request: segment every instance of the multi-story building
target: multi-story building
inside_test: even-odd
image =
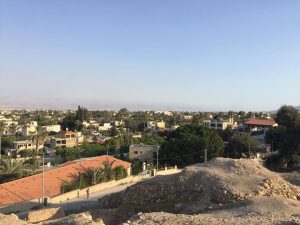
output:
[[[129,147],[129,159],[133,161],[137,161],[142,162],[152,163],[154,158],[156,155],[159,148],[159,145],[150,145],[138,144],[134,144]]]
[[[204,124],[202,125],[211,129],[218,130],[225,130],[228,126],[235,127],[238,125],[235,123],[234,122],[232,117],[231,117],[227,120],[225,120],[221,118],[218,117],[210,120],[204,120],[202,123]]]
[[[260,149],[271,149],[271,146],[267,146],[266,143],[265,139],[267,131],[268,131],[273,127],[279,126],[278,125],[274,119],[250,119],[241,125],[237,128],[237,134],[240,135],[245,135],[249,136],[249,135],[257,141]]]
[[[49,132],[54,132],[59,133],[61,129],[61,125],[48,125],[46,126],[41,127],[46,131]]]

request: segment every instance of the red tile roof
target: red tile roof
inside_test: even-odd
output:
[[[75,161],[67,163],[62,166],[45,172],[45,197],[52,197],[61,194],[61,187],[64,181],[68,182],[73,180],[78,174],[78,172],[87,170],[89,168],[94,168],[101,167],[103,162],[107,161],[112,162],[114,159],[113,168],[117,166],[123,166],[128,169],[131,165],[130,163],[120,160],[110,156],[100,156],[96,157],[87,159],[83,159],[79,161]],[[42,192],[42,173],[20,179],[2,184],[0,184],[0,206],[18,203],[29,200],[41,198]]]
[[[273,119],[251,119],[246,122],[244,123],[247,125],[251,125],[266,126],[274,126],[276,123],[277,122]]]

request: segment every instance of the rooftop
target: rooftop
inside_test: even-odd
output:
[[[106,161],[111,162],[115,160],[113,164],[113,168],[117,166],[123,166],[128,169],[131,165],[130,163],[117,159],[111,156],[105,156],[102,156],[84,159],[66,163],[61,166],[51,170],[45,172],[45,197],[51,197],[56,196],[61,194],[61,187],[64,182],[69,182],[73,180],[78,174],[78,173],[86,170],[89,168],[94,168],[101,167],[102,163]],[[41,198],[42,194],[42,173],[23,178],[13,181],[2,184],[0,184],[0,206],[19,203],[25,201]]]
[[[252,125],[267,126],[273,126],[277,124],[275,120],[273,119],[251,119],[245,122],[246,125]]]

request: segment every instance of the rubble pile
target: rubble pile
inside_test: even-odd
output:
[[[197,225],[222,225],[226,224],[235,225],[247,225],[251,224],[268,225],[276,225],[280,224],[285,225],[296,225],[300,224],[300,217],[296,215],[295,216],[291,215],[283,214],[274,215],[270,214],[268,215],[254,214],[236,217],[220,217],[209,214],[189,215],[164,213],[160,212],[161,213],[140,213],[134,216],[129,220],[122,225],[152,225],[165,224],[180,225],[184,224]]]
[[[300,200],[300,193],[299,188],[297,188],[281,180],[273,179],[266,179],[262,185],[263,188],[257,192],[259,194],[257,195],[266,196],[281,196],[285,198],[297,200]]]
[[[217,158],[208,162],[191,166],[184,168],[181,173],[167,176],[160,176],[138,184],[131,187],[122,193],[119,193],[107,198],[104,198],[99,201],[101,207],[112,208],[123,206],[131,209],[143,211],[161,211],[192,214],[206,210],[222,208],[226,204],[231,204],[251,199],[257,196],[278,196],[295,200],[300,199],[300,189],[284,180],[277,174],[263,167],[258,160],[244,159],[239,160],[223,158]]]

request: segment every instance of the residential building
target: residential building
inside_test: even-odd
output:
[[[50,148],[54,149],[57,148],[65,148],[70,146],[67,146],[67,140],[68,139],[64,138],[51,137],[50,140]]]
[[[133,134],[132,133],[132,138],[142,138],[142,136],[141,132],[137,132]]]
[[[246,127],[248,127],[251,132],[257,132],[262,131],[264,132],[268,130],[273,127],[278,126],[278,125],[274,119],[251,119],[245,122]]]
[[[54,132],[59,133],[61,130],[61,125],[48,125],[46,126],[41,127],[46,131],[49,132]]]
[[[192,120],[193,116],[191,115],[185,115],[183,116],[185,120]]]
[[[273,127],[279,126],[278,125],[274,119],[250,119],[241,125],[237,128],[237,134],[242,135],[249,135],[257,141],[260,149],[270,149],[271,147],[266,145],[266,143],[265,139],[267,131],[268,131]]]
[[[20,134],[25,137],[30,136],[34,133],[36,132],[36,127],[31,124],[27,124],[27,125],[21,127],[20,130]]]
[[[229,126],[233,127],[234,129],[237,125],[237,123],[233,121],[233,118],[231,117],[227,120],[225,120],[219,117],[209,120],[205,120],[202,122],[203,126],[207,127],[211,129],[218,130],[224,130]]]
[[[62,185],[65,183],[71,182],[74,178],[78,174],[86,171],[91,168],[98,168],[102,166],[105,161],[112,163],[112,168],[119,166],[123,166],[127,171],[127,176],[131,175],[131,164],[127,162],[114,158],[110,156],[98,156],[100,157],[87,158],[68,162],[56,168],[45,171],[44,176],[45,181],[44,188],[45,198],[49,198],[63,194]],[[1,184],[0,185],[0,206],[3,206],[20,203],[33,200],[41,200],[42,194],[42,173],[40,173],[35,175],[23,178],[13,181]]]
[[[29,149],[35,149],[36,147],[35,143],[34,143],[30,140],[26,140],[24,141],[17,141],[13,142],[13,149],[16,149],[18,152],[22,150]],[[42,149],[44,146],[44,144],[43,143],[38,146],[38,149]]]
[[[146,123],[146,127],[150,129],[155,129],[156,127],[156,122],[154,121],[147,121]]]
[[[157,122],[156,123],[156,127],[159,129],[165,129],[165,122],[163,121],[159,121]]]
[[[77,142],[77,140],[76,133],[72,131],[61,131],[58,137],[51,137],[50,144],[50,148],[54,148],[61,147],[63,148],[68,147],[73,147],[80,143]]]
[[[99,126],[98,130],[101,131],[109,131],[112,127],[111,123],[105,123],[101,126]]]
[[[157,145],[150,145],[138,144],[134,144],[129,147],[129,159],[133,161],[137,161],[142,162],[152,163],[154,158],[156,155],[159,148],[159,146]]]

